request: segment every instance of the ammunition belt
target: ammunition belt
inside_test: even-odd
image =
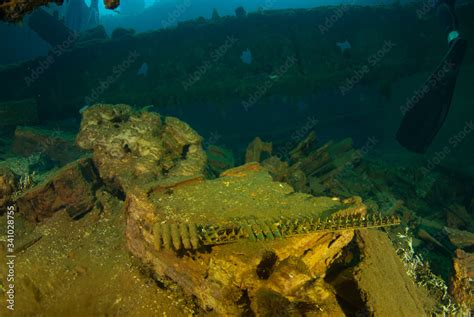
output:
[[[233,223],[224,225],[215,224],[209,225],[186,223],[156,223],[153,227],[154,246],[158,250],[165,249],[169,250],[198,249],[203,246],[208,246],[234,243],[242,240],[259,241],[265,241],[285,238],[295,236],[316,233],[335,232],[347,230],[354,230],[393,226],[400,224],[400,219],[395,216],[385,216],[373,214],[364,216],[360,215],[338,216],[322,219],[318,217],[302,216],[297,218],[261,219],[243,219],[237,220]]]

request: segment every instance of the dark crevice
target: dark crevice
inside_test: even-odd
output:
[[[128,154],[132,152],[128,144],[125,144],[123,147],[124,152]]]
[[[345,248],[343,248],[342,253],[336,261],[328,268],[326,276],[325,281],[331,284],[332,281],[341,273],[348,268],[355,266],[361,262],[361,256],[359,248],[358,249],[356,239],[355,236]]]
[[[189,151],[190,145],[188,144],[186,144],[183,148],[182,150],[181,157],[182,160],[186,159],[187,155]]]
[[[121,115],[116,117],[115,117],[110,120],[110,122],[115,123],[115,124],[127,122],[129,119],[127,115]]]
[[[308,313],[313,312],[318,310],[318,306],[315,304],[307,302],[299,301],[293,303],[294,308],[300,313],[304,316]]]
[[[474,246],[467,246],[469,247],[465,247],[464,250],[465,251],[468,253],[474,253]]]
[[[166,285],[161,281],[157,279],[154,279],[154,281],[158,288],[162,289],[166,289]]]
[[[339,235],[334,236],[333,238],[329,243],[327,248],[329,249],[333,244],[334,243],[338,240]]]
[[[113,195],[117,198],[122,201],[125,201],[126,197],[126,196],[125,192],[121,189],[117,189],[114,193],[113,191]]]
[[[126,197],[126,195],[124,191],[121,187],[122,186],[117,186],[113,184],[109,183],[111,184],[104,184],[104,189],[108,192],[113,196],[121,201],[125,201]]]
[[[346,316],[370,316],[369,311],[366,306],[358,289],[356,284],[353,280],[346,283],[340,284],[336,294],[336,300]],[[338,292],[342,289],[347,293],[342,296],[340,294],[342,293]]]
[[[241,316],[244,317],[252,317],[256,316],[254,312],[252,310],[250,306],[251,304],[250,298],[248,294],[248,292],[245,288],[245,290],[243,290],[242,294],[238,301],[236,303],[242,310]]]
[[[344,248],[341,255],[328,270],[324,280],[336,290],[336,298],[341,308],[347,316],[370,316],[369,312],[365,303],[362,295],[354,278],[354,274],[353,270],[361,261],[361,255],[355,238]]]
[[[76,207],[74,208],[66,207],[66,211],[72,220],[79,220],[81,219],[92,210],[92,206],[91,208],[83,207]]]

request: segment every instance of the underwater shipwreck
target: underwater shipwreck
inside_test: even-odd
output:
[[[220,16],[215,8],[210,19],[201,17],[158,30],[140,33],[130,28],[115,28],[111,34],[100,23],[76,32],[45,5],[51,1],[0,1],[0,18],[13,24],[29,14],[28,26],[51,47],[47,56],[0,66],[0,259],[0,316],[469,316],[474,308],[474,181],[472,103],[473,50],[468,48],[452,106],[469,110],[453,110],[428,154],[409,153],[393,140],[411,85],[427,74],[445,50],[444,43],[432,30],[438,21],[426,11],[420,18],[420,4],[369,6],[350,4],[303,9],[245,11],[241,6],[233,16]],[[464,38],[474,44],[474,4],[465,4],[457,11]],[[120,8],[120,1],[104,1],[108,10]]]

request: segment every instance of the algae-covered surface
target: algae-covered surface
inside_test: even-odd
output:
[[[94,211],[78,221],[72,221],[65,212],[61,212],[36,227],[25,222],[20,216],[16,216],[16,225],[19,235],[16,242],[18,247],[34,244],[17,254],[15,260],[15,288],[16,292],[14,316],[175,316],[190,315],[195,312],[195,307],[183,297],[177,288],[171,285],[165,288],[153,279],[145,267],[128,253],[125,243],[125,215],[122,210],[123,202],[114,202],[105,214]],[[0,257],[5,260],[5,236],[1,235]],[[6,281],[2,277],[1,294],[2,303],[6,303],[5,299]],[[0,217],[0,227],[6,228],[6,217]],[[1,265],[0,276],[6,276],[6,265]],[[6,314],[6,305],[1,304],[0,315]]]
[[[350,209],[351,205],[344,205],[338,197],[317,197],[307,194],[295,192],[291,186],[285,183],[275,182],[267,171],[237,168],[228,171],[221,177],[217,179],[175,188],[167,192],[152,195],[152,200],[156,205],[159,220],[168,220],[185,223],[224,223],[229,220],[241,218],[268,219],[277,219],[282,216],[295,218],[299,216],[328,217],[337,210]],[[363,209],[363,205],[358,207]]]

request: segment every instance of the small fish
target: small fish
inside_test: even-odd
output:
[[[348,40],[343,41],[345,42],[337,42],[336,45],[341,49],[341,53],[343,53],[347,50],[350,50],[352,48],[351,45]]]
[[[143,63],[141,67],[139,69],[137,73],[138,76],[142,76],[146,77],[148,72],[148,65],[147,63]]]
[[[251,53],[250,49],[247,48],[247,50],[242,52],[241,56],[240,57],[243,63],[250,65],[251,64],[253,59],[252,57],[252,53]]]

